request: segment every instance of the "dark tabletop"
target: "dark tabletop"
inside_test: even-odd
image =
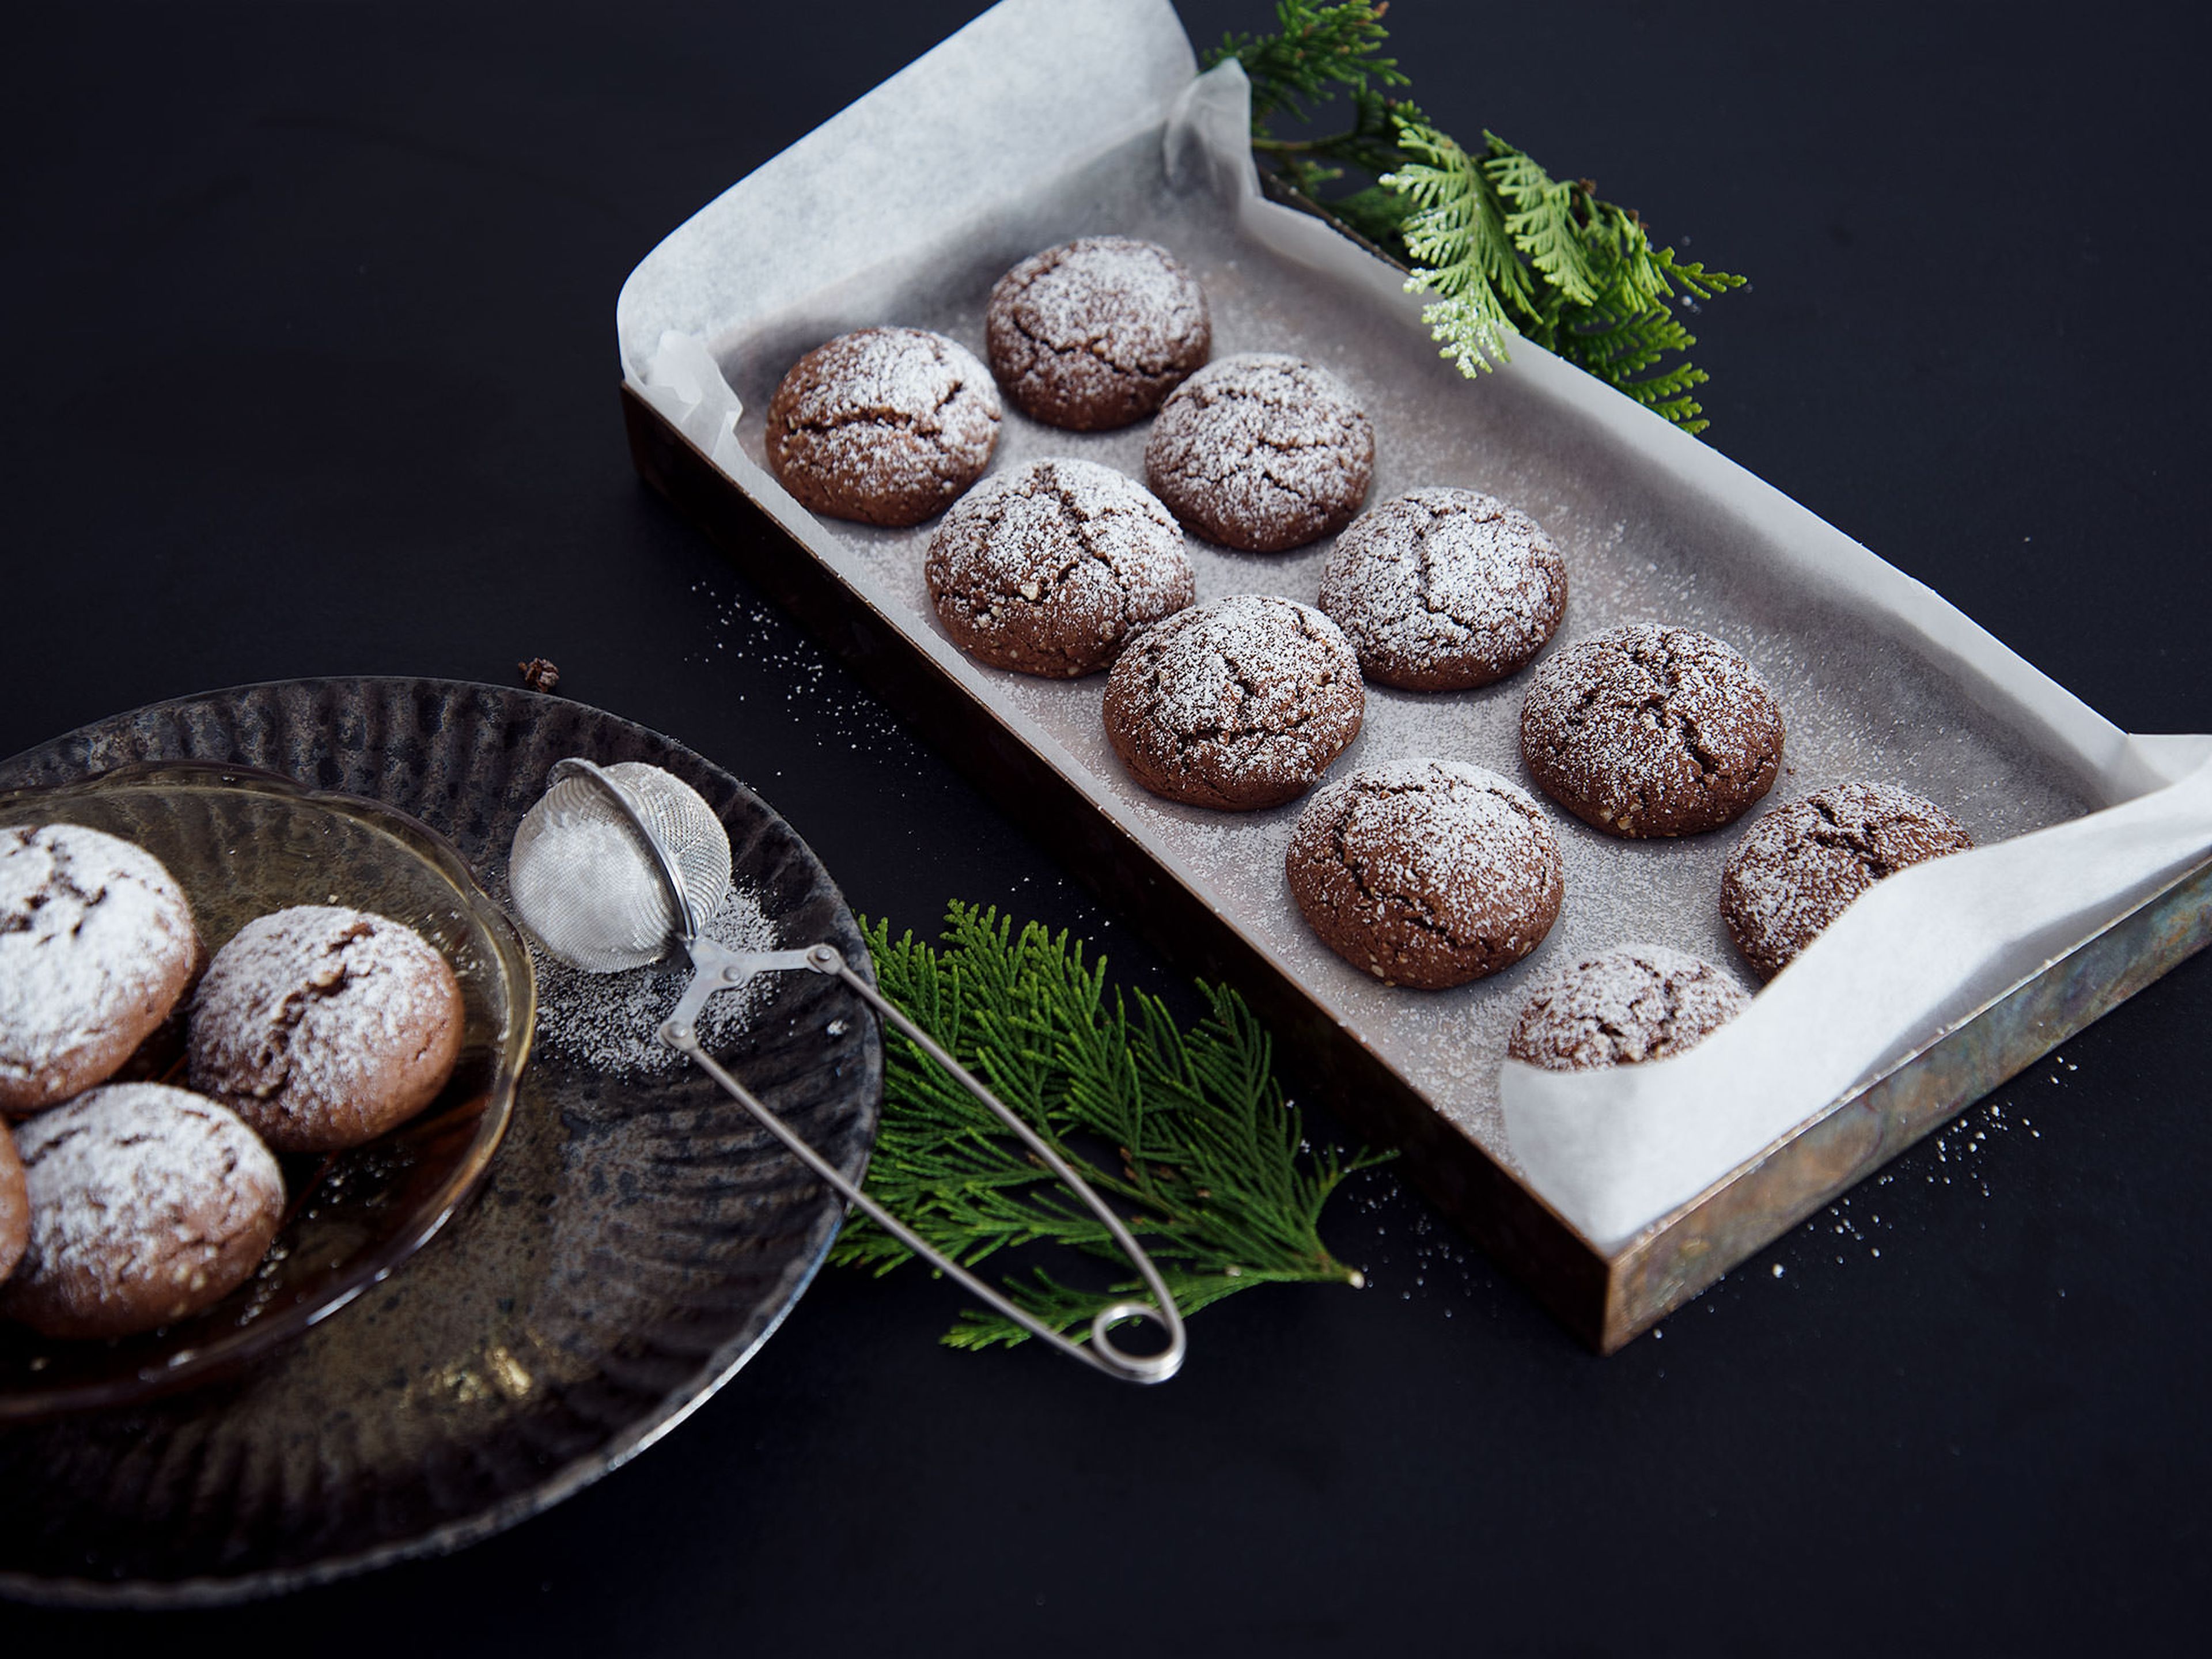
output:
[[[2204,1195],[2212,1180],[2199,1045],[2212,1011],[2212,963],[2197,958],[2029,1070],[1842,1211],[1817,1217],[1613,1359],[1596,1360],[1386,1172],[1357,1181],[1328,1230],[1368,1290],[1259,1289],[1200,1316],[1186,1375],[1162,1391],[1124,1389],[1033,1350],[970,1357],[935,1344],[957,1305],[942,1285],[827,1271],[755,1362],[666,1443],[553,1511],[466,1553],[243,1610],[147,1619],[0,1609],[9,1653],[125,1651],[196,1639],[261,1654],[1269,1651],[2002,1651],[2159,1638],[2199,1606],[2207,1486]],[[51,5],[16,19],[0,78],[6,327],[0,755],[142,702],[263,678],[377,672],[509,680],[520,657],[557,660],[564,692],[676,735],[750,781],[807,836],[860,910],[923,929],[957,896],[1076,928],[1139,984],[1170,985],[1158,960],[634,479],[617,411],[613,298],[629,269],[695,209],[955,27],[968,0],[832,6]],[[1942,592],[2124,728],[2212,729],[2203,369],[2201,88],[2173,7],[1504,5],[1399,0],[1389,21],[1431,116],[1463,137],[1490,126],[1564,174],[1590,173],[1687,251],[1755,280],[1704,313],[1711,443]],[[1199,40],[1267,22],[1262,0],[1194,0],[1183,11]]]

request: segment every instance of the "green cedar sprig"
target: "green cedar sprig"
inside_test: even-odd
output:
[[[1318,1215],[1343,1177],[1389,1155],[1307,1146],[1299,1115],[1273,1080],[1270,1037],[1233,991],[1200,984],[1207,1012],[1187,1030],[1155,997],[1107,988],[1104,958],[1086,960],[1084,945],[1031,922],[1018,932],[996,912],[955,903],[935,946],[876,922],[866,929],[881,990],[1036,1128],[1131,1222],[1187,1315],[1254,1284],[1362,1281],[1321,1243]],[[1002,1250],[1049,1244],[1107,1259],[1125,1271],[1107,1289],[1081,1290],[1037,1267],[1005,1287],[1018,1305],[1081,1340],[1097,1310],[1141,1288],[1102,1224],[964,1091],[902,1036],[886,1035],[884,1112],[866,1190],[933,1246],[969,1268]],[[912,1257],[903,1246],[857,1215],[833,1246],[832,1261],[887,1272]],[[997,1314],[969,1308],[944,1340],[967,1349],[1023,1340],[1028,1333]]]
[[[1253,146],[1288,185],[1410,266],[1409,288],[1438,296],[1423,313],[1444,354],[1472,379],[1507,358],[1513,335],[1531,337],[1692,434],[1708,426],[1691,389],[1710,378],[1686,360],[1661,366],[1696,343],[1676,311],[1745,282],[1654,245],[1639,215],[1599,198],[1593,180],[1555,181],[1534,160],[1488,131],[1478,157],[1430,124],[1416,105],[1378,89],[1407,84],[1395,59],[1381,57],[1386,4],[1278,0],[1276,34],[1228,37],[1206,63],[1236,57],[1253,83]],[[1280,112],[1305,120],[1310,105],[1327,94],[1348,99],[1353,120],[1346,131],[1290,140],[1275,137],[1269,123]],[[1325,200],[1322,191],[1351,166],[1375,174],[1375,184]]]

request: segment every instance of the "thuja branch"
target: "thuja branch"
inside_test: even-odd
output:
[[[1103,958],[1087,959],[1083,945],[1032,923],[1017,931],[994,911],[954,904],[934,945],[875,922],[868,931],[880,989],[1043,1135],[1131,1222],[1186,1315],[1258,1283],[1362,1282],[1358,1273],[1332,1256],[1317,1233],[1321,1211],[1346,1176],[1388,1155],[1308,1145],[1301,1118],[1273,1078],[1271,1039],[1232,991],[1200,985],[1206,1013],[1186,1029],[1157,998],[1108,987]],[[968,1095],[901,1036],[886,1036],[884,1109],[866,1190],[932,1245],[968,1267],[1003,1251],[1048,1246],[1111,1261],[1121,1271],[1103,1288],[1079,1289],[1044,1266],[1031,1266],[1006,1286],[1018,1305],[1080,1340],[1097,1310],[1141,1288],[1103,1225]],[[832,1260],[886,1273],[912,1257],[896,1240],[857,1216],[836,1241]],[[945,1340],[963,1348],[1024,1340],[1021,1327],[985,1310],[968,1310]]]

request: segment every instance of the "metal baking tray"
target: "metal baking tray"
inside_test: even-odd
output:
[[[1718,458],[1531,347],[1477,389],[1439,366],[1395,270],[1308,221],[1314,239],[1254,234],[1255,181],[1233,175],[1234,85],[1191,86],[1190,51],[1164,6],[1069,10],[1010,0],[708,208],[634,272],[623,294],[623,412],[637,471],[911,723],[1178,965],[1237,987],[1278,1034],[1288,1070],[1367,1137],[1400,1147],[1413,1181],[1593,1346],[1610,1352],[1931,1129],[2212,939],[2212,854],[2195,858],[1966,1000],[1955,999],[1877,1068],[1622,1237],[1598,1238],[1539,1193],[1505,1137],[1495,1079],[1504,1029],[1529,981],[1560,954],[1644,937],[1735,965],[1711,895],[1736,830],[1668,844],[1613,842],[1554,814],[1569,864],[1568,909],[1542,952],[1497,979],[1441,995],[1381,988],[1340,963],[1305,933],[1280,885],[1281,846],[1298,807],[1231,818],[1151,800],[1119,771],[1095,718],[1103,681],[1047,684],[980,668],[951,648],[931,613],[918,568],[930,528],[890,532],[813,520],[762,470],[759,410],[789,362],[828,336],[876,321],[937,328],[980,351],[981,304],[994,277],[1023,255],[1079,233],[1110,230],[1160,240],[1197,270],[1215,313],[1216,351],[1288,349],[1350,380],[1377,424],[1376,502],[1423,483],[1474,483],[1536,514],[1570,557],[1567,639],[1646,617],[1709,628],[1743,647],[1777,687],[1790,720],[1790,766],[1774,801],[1854,775],[1895,778],[1946,801],[1984,842],[2010,839],[2127,798],[2081,757],[2090,714],[1917,586],[1887,570],[1881,603],[1838,590],[1814,556],[1856,546]],[[1402,753],[1443,753],[1520,775],[1512,736],[1524,680],[1443,699],[1370,690],[1369,726],[1339,770]],[[1193,545],[1201,599],[1249,586],[1310,599],[1327,544],[1272,560]],[[1106,435],[1049,432],[1007,410],[995,467],[1049,453],[1080,453],[1140,477],[1145,426]],[[884,161],[841,213],[808,211],[857,148],[882,158],[890,137],[912,166]],[[1087,114],[1054,118],[1057,67],[1076,53],[1097,67]],[[1968,631],[1966,672],[1929,643],[1929,628]]]

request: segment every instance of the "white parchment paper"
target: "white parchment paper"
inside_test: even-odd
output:
[[[1202,76],[1166,0],[1008,0],[713,203],[649,256],[626,283],[617,312],[625,378],[901,632],[966,683],[1218,912],[1285,965],[1336,1017],[1598,1245],[1610,1248],[1698,1193],[2212,853],[2212,739],[2127,737],[1929,591],[1702,444],[1530,344],[1479,385],[1438,359],[1398,274],[1314,221],[1261,198],[1247,143],[1248,88],[1234,64]],[[1568,557],[1571,595],[1560,642],[1646,619],[1706,629],[1742,649],[1774,687],[1790,725],[1779,801],[1852,778],[1898,783],[1940,801],[1974,833],[1979,850],[1903,872],[1861,901],[1721,1034],[1679,1060],[1598,1073],[1548,1074],[1504,1060],[1504,1036],[1533,978],[1564,957],[1632,939],[1670,945],[1740,969],[1717,908],[1720,869],[1747,824],[1678,842],[1620,842],[1553,812],[1567,866],[1567,904],[1543,949],[1505,975],[1440,994],[1385,988],[1334,957],[1306,929],[1283,883],[1282,858],[1297,806],[1229,816],[1156,800],[1127,780],[1103,738],[1102,679],[1048,683],[978,666],[937,625],[921,572],[930,527],[894,532],[815,520],[763,467],[759,410],[789,363],[830,335],[878,322],[935,328],[982,354],[982,307],[992,282],[1019,257],[1075,235],[1108,230],[1159,240],[1196,271],[1209,297],[1217,352],[1288,350],[1331,368],[1362,398],[1379,434],[1374,501],[1424,484],[1467,484],[1504,497],[1544,522]],[[1524,677],[1474,692],[1427,696],[1370,687],[1367,724],[1338,770],[1405,755],[1466,759],[1525,781],[1516,744]],[[1329,543],[1269,557],[1191,542],[1200,599],[1261,590],[1312,602]],[[1045,429],[1008,409],[994,467],[1073,454],[1141,477],[1146,426],[1091,435]]]

